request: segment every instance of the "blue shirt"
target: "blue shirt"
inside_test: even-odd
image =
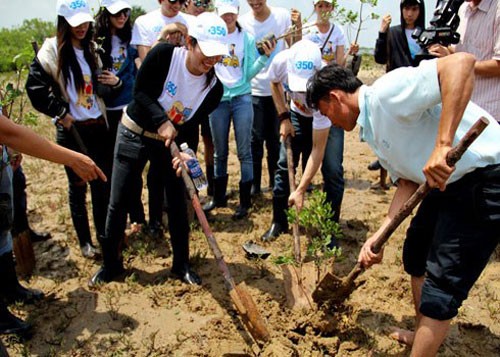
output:
[[[434,148],[442,108],[440,88],[437,71],[437,60],[422,61],[418,67],[403,67],[392,71],[379,79],[371,86],[362,86],[359,91],[359,104],[360,112],[357,122],[360,126],[360,139],[368,143],[378,157],[383,167],[387,169],[393,181],[403,178],[420,184],[426,182],[422,170]],[[458,163],[454,172],[448,182],[453,182],[477,168],[500,163],[500,125],[484,110],[470,101],[458,128],[452,145],[456,145],[459,140],[482,115],[491,122],[484,131],[469,148]]]

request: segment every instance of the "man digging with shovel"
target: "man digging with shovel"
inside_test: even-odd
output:
[[[316,73],[308,83],[307,98],[308,105],[330,118],[333,124],[349,132],[360,124],[360,138],[371,146],[397,186],[387,217],[377,232],[363,244],[358,260],[365,268],[382,261],[382,252],[374,254],[371,249],[373,243],[418,186],[426,181],[433,189],[423,200],[409,227],[403,251],[404,268],[410,275],[416,314],[416,332],[399,331],[398,339],[412,346],[411,356],[434,356],[448,332],[450,323],[499,242],[500,234],[500,147],[498,143],[500,127],[488,113],[469,100],[474,84],[474,57],[464,53],[422,62],[419,67],[400,68],[385,75],[369,87],[364,85],[349,71],[335,65],[327,66]],[[486,117],[490,123],[453,168],[446,164],[446,154],[480,116]]]

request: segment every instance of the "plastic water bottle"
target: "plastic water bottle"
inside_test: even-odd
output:
[[[207,188],[208,184],[207,180],[204,174],[193,150],[189,148],[187,143],[182,143],[180,147],[183,152],[188,154],[191,158],[186,163],[190,171],[190,175],[198,191],[200,191]]]

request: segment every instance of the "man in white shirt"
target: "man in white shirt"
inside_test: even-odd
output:
[[[185,0],[158,0],[161,7],[137,18],[134,24],[132,34],[131,45],[136,46],[141,63],[155,42],[159,39],[160,35],[169,42],[175,45],[181,44],[183,40],[183,36],[187,34],[187,27],[189,15],[180,12]]]
[[[269,65],[262,69],[252,81],[252,90],[254,113],[252,136],[252,150],[254,182],[252,188],[252,194],[260,194],[261,186],[262,161],[264,152],[263,148],[264,142],[266,143],[269,178],[269,186],[272,187],[279,154],[279,125],[276,112],[272,98],[268,76]],[[293,42],[301,39],[301,30],[302,26],[300,13],[292,8],[291,12],[283,8],[267,6],[266,0],[247,0],[252,11],[239,17],[238,21],[244,30],[248,32],[254,37],[256,42],[261,41],[264,37],[272,35],[278,37],[290,31],[295,31],[285,39],[279,40],[271,57],[285,48],[285,40],[290,46]]]
[[[474,84],[475,59],[471,54],[459,53],[447,57],[421,62],[418,67],[404,67],[393,70],[380,78],[371,86],[364,86],[351,72],[332,64],[317,72],[308,83],[307,103],[328,117],[333,124],[350,131],[360,124],[360,138],[369,144],[391,176],[397,187],[387,216],[380,228],[362,247],[358,260],[365,268],[381,261],[384,253],[374,254],[371,249],[374,242],[418,186],[426,181],[433,189],[423,200],[408,229],[403,250],[404,269],[410,276],[416,312],[416,332],[406,334],[406,343],[412,345],[412,356],[434,356],[447,334],[452,319],[481,273],[500,240],[500,147],[498,143],[500,128],[491,115],[470,100]],[[488,119],[489,125],[464,154],[455,167],[448,167],[445,156],[481,115]]]

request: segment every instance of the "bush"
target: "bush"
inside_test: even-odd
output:
[[[25,20],[21,26],[10,29],[0,29],[0,43],[2,43],[2,50],[3,54],[0,58],[0,72],[12,71],[22,66],[28,66],[34,57],[34,53],[31,42],[36,40],[40,46],[46,38],[55,36],[56,31],[54,23],[40,20],[41,19]]]

